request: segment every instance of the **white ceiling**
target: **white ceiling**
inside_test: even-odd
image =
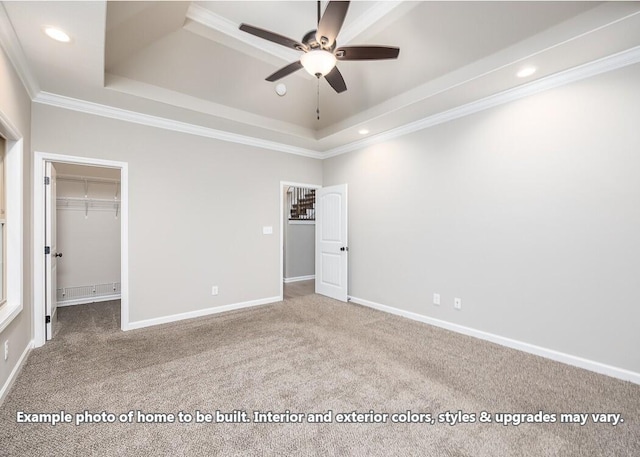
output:
[[[640,46],[640,2],[415,2],[352,2],[337,44],[375,44],[399,46],[401,50],[398,60],[337,63],[349,90],[337,95],[324,80],[320,80],[320,120],[316,120],[317,80],[302,70],[282,79],[289,92],[280,98],[265,77],[300,57],[298,52],[260,39],[237,29],[241,21],[298,40],[316,24],[316,3],[312,1],[284,2],[259,1],[185,2],[3,2],[6,11],[37,91],[141,113],[247,138],[313,151],[331,151],[362,139],[357,130],[367,128],[375,136],[554,74]],[[41,32],[44,25],[60,26],[73,38],[70,44],[55,43]],[[536,65],[538,72],[523,80],[514,75],[523,65]]]

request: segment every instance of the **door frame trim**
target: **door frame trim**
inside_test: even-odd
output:
[[[129,231],[128,208],[129,204],[128,163],[124,162],[35,151],[33,166],[33,238],[32,242],[33,250],[33,295],[32,306],[34,347],[39,347],[45,344],[45,290],[44,231],[45,219],[44,215],[45,205],[42,187],[44,180],[46,162],[54,162],[119,169],[121,174],[120,178],[121,186],[120,193],[121,243],[121,329],[126,331],[129,327],[129,242],[128,235]]]
[[[284,221],[284,191],[285,187],[300,187],[318,189],[322,188],[322,185],[284,181],[280,181],[279,189],[280,215],[279,223],[280,227],[280,248],[279,285],[279,297],[281,302],[284,298]],[[314,253],[315,251],[315,245],[316,241],[314,236]]]

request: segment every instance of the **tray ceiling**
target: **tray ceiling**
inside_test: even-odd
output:
[[[221,2],[3,2],[32,76],[42,92],[109,106],[248,137],[323,152],[361,139],[358,130],[366,128],[373,136],[476,101],[640,45],[640,4],[636,2],[372,2],[364,1],[352,2],[337,44],[381,44],[401,47],[398,60],[337,63],[349,90],[337,95],[327,83],[301,70],[278,81],[287,85],[286,96],[279,96],[265,77],[284,65],[299,59],[299,52],[259,39],[237,29],[242,21],[298,40],[316,25],[316,2],[225,1]],[[70,44],[55,43],[41,32],[44,25],[59,25],[73,38]],[[515,73],[525,65],[534,65],[538,72],[527,78],[516,78]],[[320,121],[316,119],[317,92],[319,88]]]

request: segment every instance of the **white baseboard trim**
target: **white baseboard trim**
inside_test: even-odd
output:
[[[235,310],[263,305],[282,301],[282,297],[278,296],[220,306],[214,307],[183,313],[166,316],[138,321],[130,322],[125,330],[130,330],[148,327],[188,319],[206,316],[225,312]]]
[[[315,279],[315,275],[306,275],[308,276],[303,276],[287,278],[284,278],[284,283],[290,283],[302,281]]]
[[[488,341],[511,348],[591,371],[634,383],[640,385],[640,373],[620,368],[535,345],[460,325],[434,318],[355,297],[349,297],[351,302],[410,319]]]
[[[59,301],[57,304],[58,307],[62,307],[71,306],[101,302],[121,299],[121,294],[114,294],[112,295],[96,297],[88,297],[71,300],[63,301]]]
[[[0,390],[0,405],[1,407],[4,401],[15,381],[19,373],[23,367],[34,344],[32,339],[27,345],[5,383]]]

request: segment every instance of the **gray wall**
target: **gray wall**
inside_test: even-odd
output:
[[[33,108],[33,148],[39,151],[129,162],[129,220],[130,322],[278,296],[280,292],[280,244],[278,235],[280,228],[280,181],[322,183],[322,165],[318,160],[149,127],[36,104]],[[273,226],[273,235],[262,235],[262,226]],[[219,286],[219,295],[211,296],[212,285]]]
[[[31,246],[31,157],[30,151],[31,121],[31,102],[28,95],[4,51],[0,47],[0,109],[19,130],[23,137],[23,266],[23,310],[0,335],[1,344],[8,340],[10,345],[9,359],[4,362],[4,357],[0,358],[0,388],[4,386],[11,372],[17,364],[18,360],[31,340]],[[12,223],[8,218],[7,223]]]
[[[284,278],[292,278],[315,275],[315,224],[292,224],[287,221],[285,223],[285,265]]]
[[[324,185],[349,183],[350,295],[640,373],[640,279],[640,64],[530,97],[477,114],[324,161]],[[434,291],[443,295],[440,307],[431,304]],[[453,310],[453,297],[462,297],[462,311]]]

